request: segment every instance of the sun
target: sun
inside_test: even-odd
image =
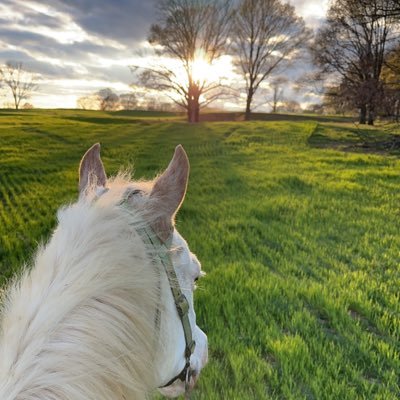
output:
[[[229,79],[233,74],[233,66],[231,58],[228,56],[223,56],[214,61],[210,63],[202,52],[198,52],[195,56],[194,60],[190,64],[192,80],[197,84],[203,84],[209,82],[217,82],[223,80]]]
[[[197,52],[191,62],[187,64],[188,68],[185,68],[185,64],[181,60],[170,58],[164,58],[162,63],[169,75],[169,78],[173,85],[177,87],[177,91],[173,90],[168,92],[168,96],[176,101],[180,101],[182,94],[186,92],[189,88],[190,84],[193,84],[200,88],[204,89],[208,92],[211,87],[217,88],[220,84],[222,86],[231,87],[233,83],[238,81],[238,76],[233,63],[231,55],[223,55],[211,63],[207,59],[202,52]],[[201,96],[203,98],[207,96],[203,93]],[[153,64],[156,65],[155,59]]]
[[[203,59],[196,59],[192,62],[191,67],[192,79],[196,82],[201,83],[208,80],[210,75],[210,70],[211,72],[212,68],[211,64],[207,63],[207,61]]]

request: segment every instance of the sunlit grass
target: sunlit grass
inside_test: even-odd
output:
[[[38,242],[46,238],[54,226],[57,207],[77,197],[77,170],[80,157],[91,144],[100,140],[104,164],[109,173],[116,173],[121,166],[133,166],[138,177],[152,177],[167,165],[176,144],[183,143],[191,162],[191,178],[186,200],[178,218],[178,227],[200,259],[207,274],[196,293],[196,306],[199,323],[209,335],[210,363],[203,373],[192,399],[395,399],[399,397],[400,281],[400,189],[400,162],[396,153],[377,148],[377,154],[365,154],[358,144],[386,134],[377,128],[359,131],[349,124],[308,121],[255,121],[248,123],[226,122],[189,125],[164,114],[140,115],[136,113],[115,114],[96,112],[59,111],[33,111],[20,114],[0,112],[0,275],[3,283],[30,257]]]

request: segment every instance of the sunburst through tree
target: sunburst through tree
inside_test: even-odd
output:
[[[206,0],[163,0],[158,4],[160,22],[151,27],[149,41],[156,55],[160,57],[155,65],[144,68],[140,75],[140,80],[146,87],[164,92],[173,101],[187,111],[188,122],[198,122],[200,109],[218,98],[228,94],[229,90],[224,84],[224,71],[220,60],[225,51],[228,40],[229,22],[232,13],[231,0],[212,1]],[[131,66],[132,70],[137,70],[138,66]]]

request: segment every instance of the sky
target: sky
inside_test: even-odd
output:
[[[150,25],[157,20],[154,0],[131,0],[0,0],[0,64],[10,61],[19,61],[28,69],[40,77],[38,89],[29,101],[36,107],[51,108],[75,108],[78,98],[104,88],[108,87],[120,94],[132,91],[130,84],[135,80],[128,66],[133,65],[143,65],[147,62],[144,56],[140,56],[148,45],[146,41]],[[329,0],[291,0],[290,2],[310,27],[316,28],[323,20]],[[302,104],[318,101],[311,96],[295,93],[288,86],[287,93],[297,97]],[[298,76],[306,66],[302,63],[302,67],[297,66],[284,72],[290,78]],[[4,106],[11,101],[3,87],[0,102]],[[227,103],[221,105],[233,109],[236,105]],[[226,69],[231,68],[226,60]]]

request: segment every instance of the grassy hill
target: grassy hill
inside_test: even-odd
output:
[[[135,176],[150,178],[167,166],[176,144],[183,143],[191,162],[191,174],[187,198],[178,217],[178,228],[200,260],[207,274],[196,293],[196,307],[199,323],[209,335],[210,359],[192,399],[397,399],[400,395],[400,346],[400,165],[398,143],[399,136],[395,129],[358,127],[351,123],[327,118],[279,118],[246,122],[206,122],[190,126],[172,114],[158,113],[112,113],[69,110],[33,111],[22,112],[0,111],[0,282],[4,284],[32,255],[38,242],[46,239],[54,226],[57,208],[77,197],[77,171],[79,160],[88,147],[99,140],[102,144],[102,157],[108,174],[116,173],[120,167],[134,167]]]

